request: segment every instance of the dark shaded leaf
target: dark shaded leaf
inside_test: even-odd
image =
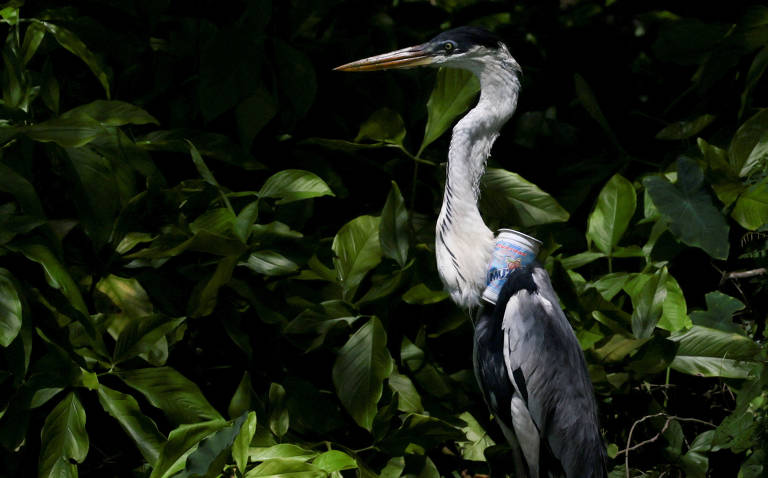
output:
[[[182,425],[172,431],[169,435],[168,440],[162,448],[159,458],[153,467],[150,478],[169,478],[174,475],[183,470],[187,457],[195,450],[200,442],[206,437],[227,426],[228,422],[218,418],[217,420],[205,421],[197,423]]]
[[[4,347],[8,347],[17,336],[21,329],[22,323],[22,303],[12,274],[6,269],[0,268],[0,346]]]
[[[403,268],[407,261],[410,242],[408,224],[408,214],[403,197],[396,183],[393,180],[391,188],[382,211],[381,218],[379,235],[381,243],[382,254],[386,257],[393,259]]]
[[[705,114],[690,120],[676,122],[669,125],[657,133],[656,139],[665,140],[680,140],[690,138],[696,135],[710,124],[717,118],[713,115]]]

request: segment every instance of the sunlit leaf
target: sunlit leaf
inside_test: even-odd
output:
[[[768,180],[764,180],[751,186],[739,196],[733,209],[731,215],[740,225],[749,230],[756,230],[768,224]],[[767,155],[763,163],[768,164],[768,157]],[[766,139],[766,145],[768,145],[768,136]]]
[[[332,248],[335,254],[334,263],[337,275],[346,297],[353,297],[357,288],[367,273],[381,261],[381,247],[379,235],[380,218],[366,215],[354,219],[343,226],[334,237]]]
[[[481,204],[483,209],[494,216],[504,220],[508,224],[514,224],[518,227],[529,227],[544,224],[567,221],[569,213],[557,203],[555,199],[534,184],[529,182],[517,174],[503,169],[489,168],[481,181],[483,192],[481,196]]]
[[[328,473],[338,472],[344,470],[354,469],[358,467],[354,458],[343,452],[338,450],[329,450],[329,451],[322,453],[313,460],[312,464],[317,467]]]
[[[58,462],[73,460],[81,464],[85,459],[89,449],[89,439],[85,428],[86,420],[85,411],[74,392],[70,392],[65,398],[54,407],[46,418],[41,433],[41,447],[38,474],[39,478],[59,477],[58,470],[63,464]]]
[[[376,405],[381,397],[383,389],[383,381],[391,373],[393,366],[392,359],[386,347],[387,336],[386,332],[378,318],[374,317],[354,333],[340,351],[333,367],[332,374],[333,380],[339,399],[358,425],[370,431],[377,411]]]
[[[247,413],[247,417],[232,445],[232,456],[239,470],[243,472],[246,468],[248,461],[249,445],[255,433],[257,424],[257,413],[252,411]]]
[[[436,82],[427,104],[428,118],[424,136],[418,155],[430,144],[440,137],[451,125],[456,118],[463,113],[473,104],[480,89],[479,80],[474,74],[466,70],[450,68],[441,68],[438,72]]]
[[[154,421],[142,413],[135,398],[130,395],[122,393],[102,385],[98,389],[99,401],[106,412],[118,421],[121,427],[132,440],[146,461],[151,464],[156,463],[166,439],[159,431]]]
[[[325,471],[311,464],[298,461],[281,459],[280,458],[267,460],[249,471],[245,476],[247,478],[323,478],[327,476]]]
[[[466,436],[466,441],[459,442],[458,445],[462,456],[465,460],[476,461],[486,461],[484,453],[487,448],[495,445],[493,440],[474,417],[469,412],[465,412],[458,416],[462,420],[468,424],[462,430]]]
[[[635,211],[636,205],[636,193],[633,184],[617,173],[608,181],[599,194],[596,205],[589,217],[587,232],[587,239],[593,242],[599,250],[606,254],[610,255],[624,233]]]
[[[246,413],[234,420],[229,422],[228,425],[207,436],[199,442],[198,446],[187,456],[183,471],[176,476],[180,478],[189,478],[203,476],[209,476],[212,472],[215,476],[221,471],[229,456],[231,448],[247,418]]]
[[[183,469],[187,458],[197,447],[200,442],[206,437],[227,426],[228,422],[221,419],[204,421],[198,423],[182,425],[170,432],[168,439],[161,451],[159,458],[153,467],[150,478],[169,478],[179,472]]]
[[[118,375],[125,383],[143,394],[152,405],[160,409],[166,414],[170,421],[177,424],[192,423],[209,420],[222,420],[221,416],[209,403],[203,395],[197,385],[169,366],[152,368],[136,369],[122,371]]]
[[[253,252],[246,262],[242,264],[257,273],[269,276],[278,276],[292,273],[298,270],[298,265],[278,252],[267,250]]]
[[[272,445],[271,447],[251,447],[248,453],[251,461],[265,461],[275,459],[294,459],[298,461],[306,461],[318,455],[315,451],[304,449],[297,445],[288,443]]]
[[[670,230],[686,244],[701,248],[714,258],[723,259],[728,258],[729,246],[728,236],[729,228],[723,215],[714,205],[703,184],[703,173],[695,161],[687,158],[680,158],[677,163],[678,169],[678,182],[673,185],[660,176],[648,176],[642,182],[649,192],[657,208],[669,223]]]
[[[323,180],[318,176],[308,171],[293,169],[288,169],[279,172],[269,177],[257,194],[262,197],[277,198],[277,204],[283,204],[295,201],[317,197],[326,196],[334,196],[334,194]]]

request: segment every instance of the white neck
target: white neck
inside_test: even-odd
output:
[[[504,46],[500,45],[498,54],[491,60],[486,59],[482,62],[470,60],[460,66],[473,72],[480,80],[481,92],[478,104],[454,126],[448,157],[447,175],[443,202],[436,228],[436,252],[438,271],[445,286],[457,304],[464,307],[471,307],[478,304],[486,282],[487,269],[494,246],[494,235],[483,221],[478,208],[479,187],[492,146],[501,128],[512,115],[516,107],[520,85],[519,75],[520,68]]]

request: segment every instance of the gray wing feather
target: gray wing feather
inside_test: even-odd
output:
[[[533,279],[538,291],[520,290],[511,297],[506,307],[502,326],[505,334],[505,360],[509,376],[516,390],[525,400],[529,413],[541,436],[568,475],[581,477],[604,476],[600,471],[604,449],[597,425],[597,413],[591,384],[582,352],[572,329],[560,307],[559,302],[545,271],[537,267],[533,272]]]

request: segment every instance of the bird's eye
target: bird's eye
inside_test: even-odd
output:
[[[451,52],[455,49],[456,45],[454,42],[450,41],[446,41],[443,45],[443,49],[447,52]]]

